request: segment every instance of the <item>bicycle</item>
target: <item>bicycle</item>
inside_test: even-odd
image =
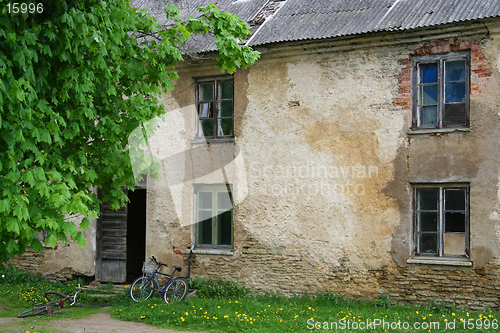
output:
[[[188,285],[185,279],[180,277],[174,278],[175,271],[181,272],[181,267],[173,266],[174,269],[172,274],[168,274],[160,272],[162,266],[166,266],[168,265],[157,261],[155,257],[151,256],[150,260],[153,261],[156,267],[149,267],[146,262],[143,265],[143,275],[135,280],[130,287],[130,295],[131,299],[137,302],[142,302],[150,298],[154,291],[157,291],[161,294],[163,294],[163,298],[166,303],[177,301],[182,301],[186,296],[188,289]],[[168,276],[169,277],[166,283],[165,283],[162,288],[158,279],[158,275]]]
[[[76,298],[80,290],[79,290],[72,296],[63,294],[59,292],[53,291],[49,291],[45,292],[45,298],[49,301],[46,303],[38,303],[33,305],[33,308],[23,312],[17,315],[18,318],[22,318],[32,316],[41,315],[47,313],[51,316],[54,312],[53,311],[55,307],[63,308],[66,301],[70,301],[70,306],[73,306],[76,302]]]

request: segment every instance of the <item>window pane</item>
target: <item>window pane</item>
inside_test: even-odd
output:
[[[419,231],[437,231],[438,229],[438,212],[420,212],[418,213],[419,217]]]
[[[232,208],[231,200],[230,196],[230,192],[219,192],[217,193],[218,197],[218,210],[227,210]]]
[[[213,100],[213,83],[201,83],[199,87],[199,100],[207,101],[209,100]]]
[[[198,205],[200,209],[212,209],[212,192],[200,192],[202,191],[198,192]]]
[[[445,86],[445,103],[458,103],[465,102],[465,95],[466,97],[465,88],[465,82],[455,82],[451,83],[446,83]]]
[[[423,106],[425,107],[421,107],[421,114],[420,116],[421,126],[432,125],[437,126],[438,124],[438,118],[437,106]]]
[[[459,212],[445,212],[445,232],[465,232],[465,213]]]
[[[219,99],[229,99],[233,98],[233,81],[226,81],[220,83],[219,86],[220,91],[219,92],[220,95]]]
[[[457,61],[446,61],[445,64],[445,80],[446,82],[451,81],[461,81],[465,80],[465,60],[459,60]]]
[[[466,103],[457,103],[455,104],[445,104],[443,124],[445,126],[455,125],[460,126],[467,126]]]
[[[445,210],[465,210],[466,206],[465,202],[466,196],[466,190],[464,189],[448,189],[446,190],[445,191]]]
[[[220,113],[219,111],[219,117],[233,117],[233,102],[232,100],[229,100],[225,101],[221,101],[219,104]]]
[[[230,210],[220,214],[217,216],[218,222],[218,245],[231,245],[231,240],[232,226],[231,228],[232,222],[232,210]]]
[[[438,66],[437,62],[432,64],[424,64],[420,65],[420,77],[421,83],[433,83],[438,81]]]
[[[233,135],[233,119],[231,118],[222,118],[224,119],[219,119],[218,125],[219,125],[218,131],[218,135],[221,136],[228,136]]]
[[[211,119],[206,119],[204,120],[200,120],[201,130],[203,131],[203,135],[206,136],[213,136],[213,120]]]
[[[419,189],[418,192],[418,210],[437,210],[438,208],[439,189]]]
[[[210,102],[200,102],[199,105],[199,114],[198,112],[199,118],[212,118],[212,103]]]
[[[433,104],[437,104],[438,96],[438,86],[436,85],[431,85],[429,86],[422,86],[422,102],[424,105]]]
[[[198,243],[201,244],[212,244],[212,212],[210,211],[200,211],[199,213],[201,222],[199,224],[198,222],[199,232],[199,236]]]
[[[419,247],[418,252],[421,253],[427,253],[431,254],[433,253],[437,253],[437,246],[438,242],[437,239],[437,234],[432,233],[430,234],[420,234],[419,237]]]

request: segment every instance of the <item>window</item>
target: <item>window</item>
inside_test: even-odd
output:
[[[227,184],[216,185],[195,185],[196,222],[195,227],[196,245],[202,248],[233,249],[233,201],[232,197],[231,186]]]
[[[470,80],[469,69],[470,57],[469,52],[456,52],[443,55],[429,55],[413,58],[412,75],[413,121],[412,128],[432,128],[465,127],[469,127],[469,86]]]
[[[196,104],[199,120],[196,129],[196,136],[215,139],[233,137],[233,114],[234,104],[233,93],[234,93],[232,77],[224,77],[222,78],[206,80],[198,80],[196,87]]]
[[[469,187],[464,185],[451,186],[437,185],[414,186],[414,255],[436,257],[469,257]]]

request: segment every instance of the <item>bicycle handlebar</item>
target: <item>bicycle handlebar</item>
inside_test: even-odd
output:
[[[166,264],[162,263],[158,261],[157,260],[154,256],[155,255],[151,255],[151,256],[150,260],[152,261],[160,267],[161,266],[169,266]]]

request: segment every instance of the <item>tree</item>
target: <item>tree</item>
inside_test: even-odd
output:
[[[47,232],[45,243],[53,247],[60,241],[67,243],[70,236],[80,245],[85,245],[85,240],[81,231],[89,226],[88,218],[97,218],[100,201],[91,189],[98,186],[103,192],[102,201],[111,201],[111,207],[116,209],[128,200],[121,187],[132,189],[135,183],[126,144],[129,135],[137,126],[165,112],[158,102],[159,95],[168,89],[173,89],[173,81],[178,77],[173,70],[176,63],[183,60],[179,47],[193,34],[212,32],[218,47],[217,66],[223,71],[233,72],[239,67],[245,68],[258,59],[258,52],[237,43],[249,35],[248,25],[237,17],[221,11],[212,5],[200,9],[200,17],[183,21],[180,16],[180,10],[170,5],[165,9],[170,26],[161,26],[144,12],[132,8],[124,0],[55,0],[38,2],[36,7],[0,0],[0,181],[0,263],[6,262],[29,247],[38,251],[44,249],[36,234],[43,230]],[[66,218],[76,215],[86,216],[78,227]]]

